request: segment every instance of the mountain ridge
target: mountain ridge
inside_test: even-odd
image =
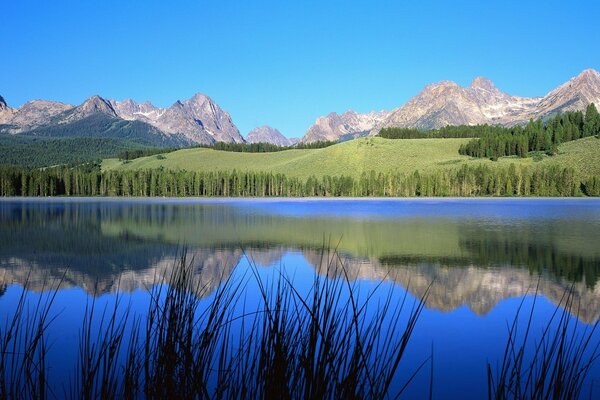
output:
[[[540,97],[523,97],[510,95],[498,89],[490,79],[480,76],[476,77],[465,87],[448,80],[428,84],[416,95],[401,106],[388,111],[384,110],[361,113],[349,110],[341,114],[333,112],[317,118],[314,124],[308,128],[300,142],[305,143],[320,141],[342,141],[358,137],[377,135],[382,128],[389,127],[435,129],[450,125],[472,125],[483,124],[509,126],[525,123],[531,119],[546,118],[554,114],[566,111],[583,110],[591,103],[600,104],[600,73],[593,69],[587,69]],[[91,116],[99,115],[119,121],[138,121],[137,131],[146,124],[154,128],[144,128],[151,140],[153,135],[163,136],[173,143],[203,144],[208,145],[218,142],[247,143],[229,114],[207,95],[198,92],[187,100],[176,100],[170,107],[160,108],[147,101],[138,103],[131,99],[120,101],[104,98],[96,94],[77,106],[54,101],[32,100],[17,108],[11,108],[0,95],[0,133],[12,134],[61,131],[57,127],[77,123],[81,127],[81,121]],[[262,126],[263,133],[253,132],[248,141],[256,141],[255,136],[279,145],[290,145],[296,143],[275,130],[267,132],[270,128]],[[115,126],[127,126],[121,122]]]
[[[410,99],[403,105],[392,110],[379,119],[371,118],[370,121],[359,127],[355,126],[352,120],[369,121],[367,116],[372,116],[374,112],[361,114],[350,110],[343,114],[332,113],[318,118],[308,129],[301,141],[306,143],[322,140],[342,140],[346,137],[364,136],[366,126],[369,136],[377,135],[382,128],[389,127],[427,129],[435,129],[450,125],[471,125],[484,124],[508,126],[526,123],[529,119],[546,118],[557,113],[577,110],[582,112],[589,103],[600,104],[600,73],[593,69],[587,69],[541,97],[523,97],[510,95],[498,89],[490,79],[480,76],[475,77],[468,86],[464,87],[450,80],[444,80],[426,85],[418,94]]]
[[[103,136],[106,130],[98,132],[95,125],[82,126],[86,120],[97,122],[100,119],[113,119],[116,126],[127,126],[126,121],[138,123],[137,130],[145,124],[153,128],[145,128],[149,137],[153,141],[152,136],[160,137],[160,141],[171,145],[212,144],[218,141],[237,143],[245,143],[244,139],[228,113],[223,110],[209,97],[198,92],[191,99],[175,101],[169,108],[159,108],[146,101],[138,104],[131,99],[126,99],[121,102],[96,95],[91,96],[79,105],[75,106],[62,103],[43,100],[33,100],[16,109],[9,107],[3,97],[0,101],[0,132],[14,134],[39,134],[43,132],[47,135],[72,136],[62,133],[60,127],[70,131],[69,125],[76,124],[84,130],[91,130],[96,135]],[[110,137],[118,136],[118,132],[112,132]]]

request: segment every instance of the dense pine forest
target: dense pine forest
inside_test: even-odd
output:
[[[466,125],[462,125],[458,126],[447,126],[442,128],[431,130],[422,130],[415,128],[397,128],[393,127],[380,129],[378,136],[388,139],[408,139],[459,138],[477,138],[483,136],[491,127],[488,125],[476,125],[472,126]]]
[[[512,164],[506,168],[491,168],[487,166],[464,166],[460,168],[426,173],[415,172],[411,174],[397,173],[364,173],[357,179],[346,176],[325,176],[321,178],[310,177],[305,180],[267,172],[202,172],[172,171],[163,169],[101,172],[97,165],[90,165],[73,168],[61,167],[42,169],[27,169],[16,167],[0,167],[0,196],[207,196],[242,197],[267,196],[300,197],[306,196],[331,197],[341,196],[352,197],[374,196],[391,197],[440,196],[600,196],[600,177],[593,177],[581,182],[573,169],[554,166],[546,168],[516,166]]]
[[[600,116],[594,104],[590,104],[587,108],[585,114],[579,111],[559,114],[545,121],[540,119],[530,122],[525,126],[516,126],[509,128],[485,126],[482,135],[461,147],[458,153],[475,157],[486,157],[494,160],[499,157],[515,155],[526,158],[529,152],[544,152],[549,155],[556,153],[557,146],[562,143],[587,137],[600,135]]]

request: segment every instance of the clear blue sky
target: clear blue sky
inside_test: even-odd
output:
[[[178,99],[187,99],[197,92],[206,93],[231,114],[243,135],[257,125],[267,124],[278,128],[287,136],[301,136],[317,117],[333,111],[342,112],[350,108],[362,112],[399,107],[428,83],[451,79],[465,86],[477,75],[487,76],[501,89],[511,94],[526,96],[541,95],[588,67],[600,70],[600,1],[489,2],[485,1],[205,1],[51,1],[3,0],[0,10],[0,94],[14,107],[32,99],[41,98],[77,104],[93,94],[120,100],[130,97],[138,101],[149,100],[159,106],[168,106]]]

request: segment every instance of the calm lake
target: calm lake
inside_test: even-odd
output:
[[[63,199],[0,199],[0,325],[12,314],[26,282],[32,298],[47,290],[49,279],[65,278],[52,307],[57,313],[48,330],[50,380],[66,382],[74,368],[79,334],[86,304],[93,297],[101,305],[113,303],[117,294],[141,315],[149,302],[148,288],[172,266],[184,247],[193,263],[195,276],[212,291],[224,277],[248,282],[242,288],[249,302],[260,295],[248,269],[252,263],[262,278],[274,281],[286,275],[300,291],[308,290],[316,269],[323,260],[323,248],[336,249],[352,281],[366,290],[384,280],[383,290],[393,290],[399,301],[407,294],[407,301],[419,300],[430,289],[399,372],[407,376],[434,353],[433,369],[427,364],[417,374],[404,394],[408,398],[427,398],[433,370],[433,398],[479,399],[487,396],[487,364],[501,363],[510,326],[522,302],[524,324],[534,303],[531,336],[540,335],[567,290],[572,288],[574,301],[580,306],[570,314],[579,329],[591,328],[600,318],[600,199],[509,199],[329,200]],[[584,388],[584,396],[600,394],[600,363],[595,364]],[[594,341],[599,342],[600,335],[595,331]]]

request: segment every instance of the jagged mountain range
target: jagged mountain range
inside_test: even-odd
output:
[[[476,77],[468,87],[462,87],[451,81],[444,81],[428,85],[416,96],[411,99],[404,105],[389,112],[380,112],[361,114],[350,111],[340,115],[334,113],[318,118],[314,125],[308,129],[302,141],[307,142],[319,140],[342,140],[350,136],[377,135],[382,127],[399,127],[425,129],[434,129],[449,125],[468,125],[485,124],[509,126],[524,123],[533,118],[544,118],[563,111],[582,110],[590,103],[600,104],[600,74],[592,69],[588,69],[542,97],[524,97],[512,96],[501,91],[488,79],[481,77]]]
[[[79,131],[99,136],[107,136],[107,131],[116,126],[114,134],[118,136],[123,127],[134,125],[143,132],[144,137],[158,139],[166,145],[211,144],[219,141],[241,143],[245,141],[228,113],[224,111],[208,96],[196,93],[191,99],[176,102],[168,108],[158,108],[147,102],[139,104],[130,99],[122,101],[108,100],[98,96],[92,96],[79,106],[73,106],[61,103],[38,100],[31,101],[17,109],[11,109],[2,98],[0,109],[0,131],[11,133],[26,133],[50,136],[71,136],[66,133],[73,131],[73,124],[77,124]]]
[[[203,94],[197,94],[187,100],[178,100],[168,108],[159,108],[148,102],[137,103],[129,98],[123,101],[109,100],[94,95],[78,106],[43,100],[33,100],[18,108],[10,108],[0,95],[0,133],[25,134],[62,137],[75,135],[117,137],[144,141],[149,144],[165,146],[183,146],[193,144],[211,144],[217,142],[242,143],[266,142],[286,146],[292,145],[296,141],[287,138],[276,129],[266,126],[254,128],[245,139],[233,122],[230,114],[223,110],[209,97]],[[462,87],[450,80],[428,85],[418,94],[401,107],[388,111],[358,113],[350,110],[342,114],[332,113],[319,118],[306,132],[300,142],[307,143],[323,140],[333,141],[350,139],[358,136],[375,135],[384,127],[402,127],[424,129],[432,129],[450,125],[498,124],[507,126],[524,123],[532,118],[543,118],[559,112],[584,109],[590,103],[600,104],[600,74],[592,69],[588,69],[542,97],[520,97],[507,94],[499,90],[489,79],[476,77],[468,87]]]

